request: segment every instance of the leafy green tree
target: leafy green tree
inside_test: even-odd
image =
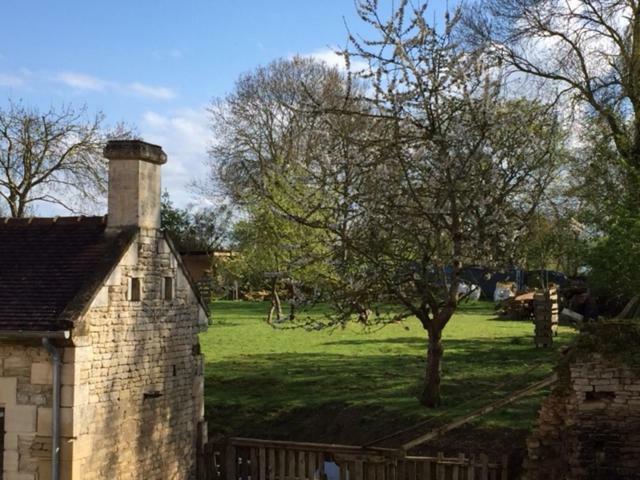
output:
[[[640,263],[640,219],[637,214],[627,214],[621,212],[600,238],[596,239],[587,256],[587,261],[590,267],[589,278],[591,284],[596,292],[618,301],[622,304],[640,293],[640,271],[638,267]]]
[[[209,207],[197,208],[192,205],[186,208],[178,208],[174,206],[167,191],[163,191],[161,202],[161,225],[171,236],[180,252],[185,253],[199,251],[210,251],[222,249],[227,242],[231,225],[232,213],[228,206],[223,204],[217,207]]]

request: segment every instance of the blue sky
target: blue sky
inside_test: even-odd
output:
[[[85,104],[91,110],[103,110],[109,123],[123,121],[136,126],[145,140],[162,145],[170,159],[163,172],[163,183],[178,204],[184,205],[192,198],[186,187],[190,180],[205,175],[206,148],[212,139],[209,131],[206,107],[211,100],[231,90],[238,75],[279,57],[288,57],[294,54],[312,55],[330,61],[340,61],[331,52],[331,48],[346,43],[346,22],[354,31],[362,31],[363,27],[355,15],[354,3],[350,0],[248,0],[242,1],[206,0],[109,0],[105,1],[79,0],[21,0],[4,3],[0,51],[0,105],[5,105],[9,98],[44,108],[70,103],[77,106]]]

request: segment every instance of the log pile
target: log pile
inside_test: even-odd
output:
[[[554,337],[557,333],[559,318],[559,313],[558,292],[556,288],[550,288],[534,294],[533,299],[534,324],[535,328],[534,340],[536,347],[540,346],[545,347],[551,346]]]
[[[508,299],[503,302],[500,309],[500,315],[506,318],[517,320],[528,320],[532,318],[533,312],[533,292],[527,292]]]

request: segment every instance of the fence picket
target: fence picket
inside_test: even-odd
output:
[[[289,450],[286,452],[287,456],[287,460],[288,464],[287,471],[287,480],[296,480],[296,472],[295,474],[296,466],[296,452],[293,450]]]
[[[483,453],[479,455],[480,460],[481,464],[481,480],[488,480],[488,459],[487,455]]]
[[[437,456],[436,465],[436,480],[445,480],[446,478],[446,466],[443,462],[444,458],[444,454],[442,452],[438,452]]]
[[[266,480],[266,452],[264,447],[260,447],[258,451],[258,455],[257,476],[258,480]],[[256,472],[256,467],[254,467],[254,472]]]
[[[432,463],[430,460],[426,460],[428,461],[423,462],[423,471],[424,479],[427,480],[432,480]]]
[[[301,480],[305,480],[306,476],[307,467],[306,466],[306,452],[300,451],[298,453],[298,478]]]
[[[268,452],[268,459],[267,476],[267,480],[275,480],[276,476],[276,453],[275,449],[269,447]]]
[[[258,452],[256,448],[250,448],[249,455],[250,459],[248,467],[248,474],[251,478],[251,480],[256,480],[258,473]]]
[[[281,449],[278,453],[277,477],[280,480],[286,480],[286,451]]]
[[[501,467],[501,480],[508,480],[508,455],[504,455],[502,456]]]
[[[308,454],[307,465],[307,479],[310,480],[315,480],[316,476],[316,456],[315,452],[309,452]]]
[[[226,480],[237,480],[236,467],[237,463],[236,454],[236,449],[234,445],[228,444],[225,450],[225,460]]]

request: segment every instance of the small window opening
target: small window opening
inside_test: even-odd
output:
[[[588,402],[593,402],[605,400],[611,400],[615,399],[615,392],[609,391],[591,391],[585,393],[585,400]]]
[[[129,292],[129,301],[141,301],[141,278],[130,277]]]
[[[174,288],[173,277],[164,277],[164,293],[163,298],[166,300],[173,300],[174,292]]]
[[[176,365],[173,365],[172,372],[174,377],[178,376],[177,375],[177,370]]]

